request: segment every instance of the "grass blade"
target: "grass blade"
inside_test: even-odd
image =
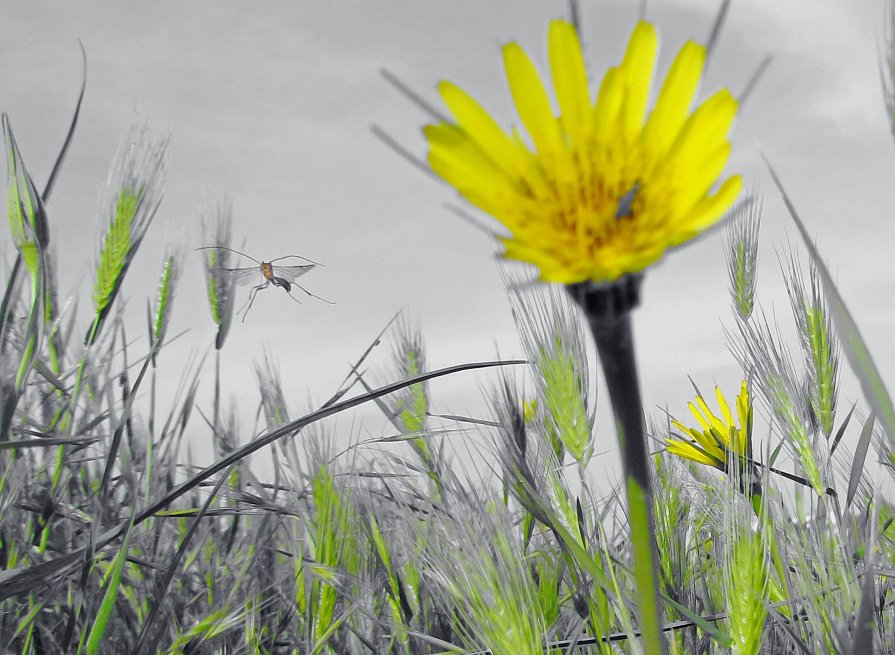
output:
[[[87,72],[87,58],[83,43],[79,40],[78,42],[82,56],[82,82],[74,113],[65,139],[55,162],[52,170],[41,195],[44,202],[48,201],[54,187],[56,179],[69,149],[78,121],[86,88]]]
[[[846,501],[846,509],[850,506],[857,491],[861,479],[872,434],[875,420],[873,414],[871,414],[864,426],[857,444],[851,468]]]
[[[841,340],[841,345],[860,383],[864,394],[886,434],[891,448],[895,451],[895,407],[882,379],[857,326],[835,284],[830,273],[797,213],[780,180],[769,161],[765,158],[767,166],[788,210],[800,233],[819,274],[829,302],[829,309]]]
[[[856,403],[854,403],[843,421],[832,442],[830,450],[830,457],[834,454],[841,440],[850,421],[852,415],[856,407]]]
[[[126,530],[122,545],[113,563],[105,593],[95,620],[88,636],[85,647],[87,655],[95,655],[99,652],[115,606],[120,588],[121,574],[128,555],[131,534],[134,524],[133,514]]]
[[[162,607],[164,597],[185,553],[187,548],[224,483],[229,479],[230,469],[221,475],[181,542],[168,568],[160,578],[156,587],[151,610],[142,627],[137,641],[133,647],[132,652],[136,654],[140,653],[146,640],[150,633],[151,628]]]
[[[371,392],[327,406],[293,421],[278,429],[260,436],[213,464],[205,468],[139,512],[133,520],[134,525],[140,524],[214,475],[258,450],[315,422],[400,390],[408,386],[462,371],[528,363],[524,360],[501,360],[493,362],[477,362],[453,366],[428,372],[420,376],[383,386]],[[85,548],[79,548],[58,557],[27,568],[19,568],[0,571],[0,602],[14,596],[31,590],[60,575],[66,575],[83,560]],[[98,550],[122,535],[129,526],[126,522],[97,537],[93,547]]]

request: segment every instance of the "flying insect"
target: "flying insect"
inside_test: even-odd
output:
[[[238,311],[237,315],[241,313],[243,323],[253,304],[258,292],[272,286],[283,288],[287,295],[298,304],[303,304],[292,293],[292,286],[296,287],[309,296],[330,304],[334,303],[312,293],[302,286],[296,283],[296,279],[320,264],[304,257],[296,255],[289,255],[272,259],[268,261],[260,261],[248,255],[237,250],[221,246],[204,246],[195,250],[205,250],[209,249],[229,251],[255,262],[257,266],[233,268],[220,268],[217,272],[221,274],[230,282],[239,286],[244,286],[256,281],[259,272],[262,276],[263,282],[252,287],[248,299]],[[309,263],[298,265],[273,265],[277,262],[291,258],[301,259]]]

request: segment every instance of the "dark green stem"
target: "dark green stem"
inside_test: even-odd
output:
[[[626,276],[610,286],[596,286],[589,282],[569,286],[569,292],[582,308],[589,322],[605,377],[615,418],[625,477],[635,575],[644,652],[650,655],[665,653],[664,640],[661,633],[662,613],[659,601],[658,559],[653,512],[649,456],[645,437],[642,404],[640,394],[630,313],[639,300],[639,276]]]

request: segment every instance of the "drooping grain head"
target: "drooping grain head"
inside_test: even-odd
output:
[[[120,288],[129,267],[160,205],[163,189],[164,166],[168,143],[167,139],[152,134],[146,126],[133,126],[124,140],[111,170],[103,212],[108,222],[107,229],[100,246],[93,293],[96,322],[87,337],[88,345],[96,340],[103,323]]]

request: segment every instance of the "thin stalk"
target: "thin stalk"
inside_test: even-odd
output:
[[[147,498],[151,497],[153,468],[155,429],[156,401],[157,368],[153,362],[150,381],[150,414],[149,429],[146,447],[146,460],[144,472],[145,488],[145,493]]]
[[[660,629],[662,623],[661,610],[658,601],[658,557],[652,508],[653,504],[649,470],[649,457],[645,439],[642,406],[637,375],[630,317],[628,312],[612,319],[589,320],[606,378],[614,415],[622,457],[629,514],[635,573],[641,618],[644,647],[647,653],[661,653],[665,651]]]
[[[658,557],[654,523],[649,458],[645,437],[643,413],[637,371],[630,312],[638,302],[640,277],[628,276],[608,287],[584,283],[568,287],[571,295],[581,306],[588,320],[606,380],[614,415],[623,464],[633,554],[634,570],[644,652],[650,655],[658,655],[666,652],[661,630],[662,612],[659,600]]]
[[[215,378],[213,408],[213,447],[216,458],[220,458],[221,454],[219,446],[220,408],[220,374],[221,352],[220,348],[215,350]]]
[[[75,412],[80,395],[86,367],[92,347],[96,340],[101,322],[100,313],[96,314],[85,342],[85,351],[79,363],[70,400],[57,414],[50,427],[58,427],[60,432],[67,432],[73,437]]]

